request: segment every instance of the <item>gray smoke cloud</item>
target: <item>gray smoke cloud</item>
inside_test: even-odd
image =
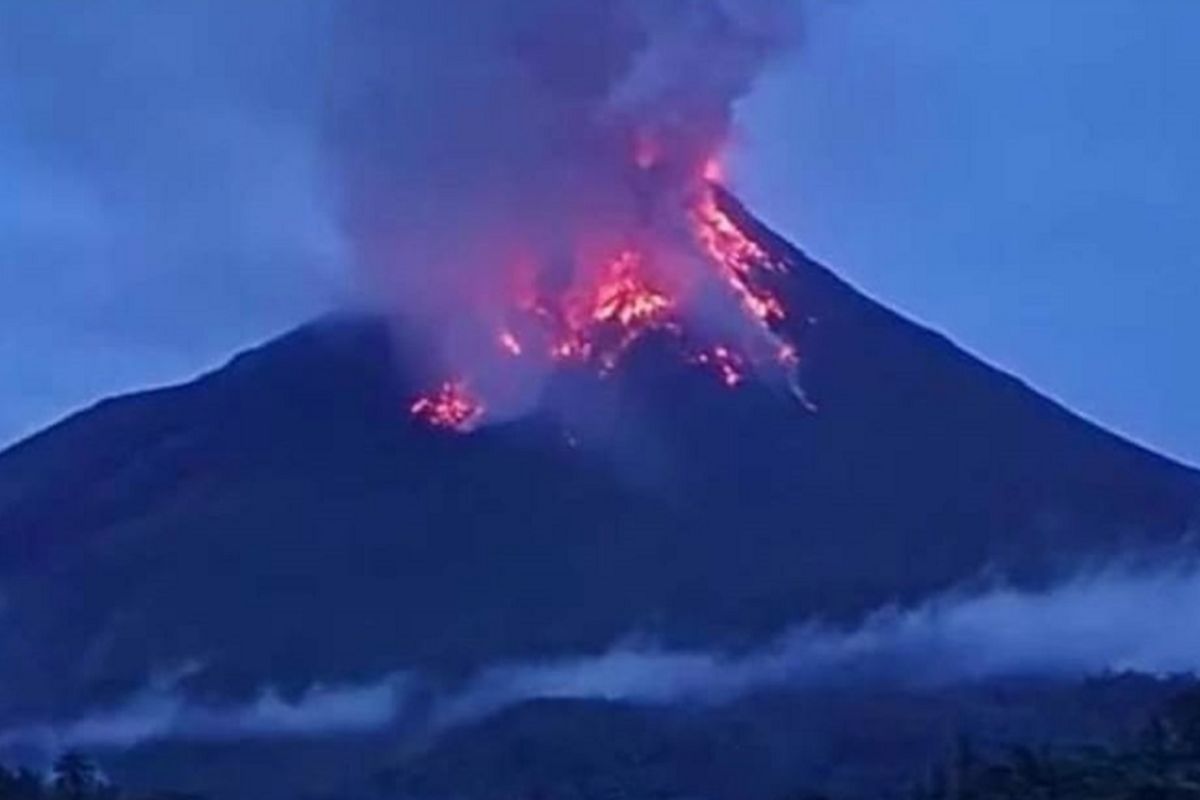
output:
[[[764,648],[735,656],[718,652],[668,650],[635,640],[621,642],[604,654],[495,665],[453,690],[440,689],[425,676],[403,671],[356,686],[315,686],[297,697],[285,698],[269,687],[250,703],[233,706],[205,705],[185,698],[174,679],[160,680],[124,702],[68,722],[21,726],[0,735],[0,745],[32,744],[51,751],[68,747],[126,747],[162,739],[213,740],[331,735],[382,730],[401,723],[418,724],[433,733],[481,719],[513,705],[536,699],[599,699],[649,705],[721,704],[763,689],[877,683],[929,687],[1011,676],[1073,678],[1125,670],[1158,675],[1200,673],[1200,620],[1187,610],[1200,607],[1200,567],[1190,565],[1152,571],[1111,570],[1092,574],[1040,593],[1001,588],[973,595],[951,594],[911,609],[883,608],[854,629],[840,630],[814,623],[798,626]]]
[[[773,62],[797,43],[799,6],[794,0],[609,0],[565,3],[558,0],[469,0],[405,3],[366,0],[345,5],[338,16],[330,73],[327,145],[334,162],[343,223],[376,302],[395,314],[424,343],[436,370],[466,373],[496,401],[520,404],[535,364],[494,370],[496,332],[515,300],[514,283],[526,269],[549,281],[569,281],[573,271],[636,241],[661,263],[686,272],[688,256],[675,206],[695,184],[706,160],[730,142],[735,104]],[[636,152],[648,148],[654,169],[636,164]]]
[[[0,194],[1,354],[11,384],[0,410],[0,444],[98,396],[186,378],[237,349],[328,309],[366,299],[396,317],[437,372],[482,362],[477,333],[492,324],[515,258],[562,265],[580,248],[603,249],[630,230],[645,205],[646,184],[630,170],[634,136],[651,134],[672,165],[658,180],[668,184],[730,134],[733,104],[796,38],[796,0],[314,0],[300,5],[258,0],[219,0],[186,6],[115,0],[101,4],[6,3],[0,6],[0,181],[14,190]]]

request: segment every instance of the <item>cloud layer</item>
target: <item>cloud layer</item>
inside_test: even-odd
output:
[[[18,726],[0,735],[0,746],[32,745],[53,753],[66,747],[125,748],[157,740],[228,740],[335,735],[382,730],[402,723],[434,732],[472,722],[511,706],[535,699],[597,699],[649,705],[721,704],[763,689],[877,684],[928,687],[1011,676],[1074,678],[1114,671],[1133,671],[1159,675],[1200,673],[1200,622],[1185,610],[1200,607],[1200,568],[1192,566],[1150,571],[1113,570],[1084,577],[1039,594],[1002,588],[973,595],[950,595],[909,610],[883,609],[852,630],[838,630],[812,623],[796,627],[765,648],[734,656],[717,652],[671,651],[631,640],[598,655],[495,665],[455,689],[442,688],[429,677],[401,671],[358,686],[315,686],[297,697],[285,698],[268,686],[252,703],[224,706],[189,701],[175,679],[158,680],[127,701],[67,722]]]

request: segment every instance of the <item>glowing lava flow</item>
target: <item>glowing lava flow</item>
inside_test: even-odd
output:
[[[462,431],[467,431],[483,416],[484,406],[468,392],[464,383],[460,381],[445,382],[436,392],[416,399],[410,407],[410,412],[416,417],[433,426]]]
[[[523,355],[524,351],[523,347],[515,335],[510,331],[505,330],[500,333],[498,340],[501,348],[511,356],[516,357]]]
[[[636,251],[625,251],[609,264],[606,279],[597,288],[590,316],[597,323],[615,321],[627,329],[651,324],[662,317],[672,304],[668,297],[649,286],[639,274],[642,258]]]
[[[768,292],[752,285],[753,270],[760,269],[779,272],[785,271],[784,265],[774,261],[764,248],[744,233],[719,206],[714,189],[710,188],[693,211],[697,238],[709,256],[721,269],[726,281],[738,297],[745,310],[767,325],[784,320],[786,316],[782,303]]]
[[[787,315],[782,301],[762,284],[767,275],[787,273],[787,266],[741,228],[722,207],[719,196],[720,162],[714,159],[705,164],[695,183],[696,191],[684,214],[695,242],[696,263],[708,263],[757,332],[746,337],[748,351],[720,342],[698,342],[689,336],[683,323],[682,298],[660,279],[645,249],[633,245],[622,249],[588,269],[585,263],[567,288],[549,292],[537,288],[532,273],[517,295],[506,326],[495,333],[499,353],[511,358],[540,356],[554,362],[593,365],[603,377],[614,370],[622,357],[638,340],[655,331],[673,336],[685,361],[712,370],[723,385],[732,389],[743,385],[750,370],[767,361],[787,371],[789,382],[797,392],[792,371],[798,362],[796,347],[779,331]],[[432,425],[459,431],[470,431],[483,416],[483,404],[468,393],[464,380],[454,380],[412,404],[412,414]],[[639,143],[634,162],[643,170],[651,170],[661,155],[650,141]]]
[[[524,304],[526,309],[537,315],[552,332],[547,354],[556,361],[598,362],[603,372],[613,369],[625,351],[644,335],[653,330],[675,328],[671,318],[674,302],[668,294],[652,285],[646,277],[643,256],[635,250],[624,250],[606,264],[590,284],[570,291],[557,300],[537,298]]]
[[[725,346],[719,345],[709,350],[696,353],[691,359],[692,363],[712,366],[716,371],[725,386],[732,388],[739,386],[745,379],[745,361],[742,356]]]

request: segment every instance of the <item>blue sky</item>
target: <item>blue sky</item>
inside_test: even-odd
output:
[[[933,327],[1099,422],[1194,463],[1200,463],[1200,370],[1195,367],[1200,331],[1200,274],[1194,249],[1200,217],[1200,49],[1194,46],[1200,8],[1193,0],[832,0],[812,5],[803,50],[744,103],[736,173],[750,204],[787,235],[872,295]],[[190,376],[240,347],[307,318],[341,297],[344,252],[331,225],[313,146],[312,76],[287,56],[320,26],[244,9],[224,22],[116,0],[61,13],[39,3],[4,5],[0,22],[0,442],[10,441],[99,396]],[[265,24],[278,48],[254,45]]]
[[[935,328],[1095,420],[1181,458],[1200,464],[1200,80],[1200,4],[1189,0],[957,0],[856,0],[813,7],[805,49],[746,105],[740,176],[750,203],[773,223],[867,292]]]

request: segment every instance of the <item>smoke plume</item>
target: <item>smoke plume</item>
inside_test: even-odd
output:
[[[797,5],[787,0],[603,0],[596,2],[469,0],[405,3],[368,0],[343,7],[334,35],[327,140],[335,165],[343,222],[375,298],[431,356],[429,368],[438,377],[466,377],[486,391],[491,407],[524,405],[543,363],[506,364],[498,370],[496,339],[523,281],[562,290],[612,254],[634,245],[656,263],[660,278],[681,292],[700,279],[693,246],[683,234],[682,205],[730,141],[735,103],[774,60],[787,52],[797,39]]]
[[[101,395],[183,378],[226,357],[231,350],[348,300],[349,284],[365,283],[371,298],[411,333],[435,378],[487,364],[480,329],[490,335],[516,258],[552,271],[569,270],[580,249],[607,250],[645,212],[648,174],[634,174],[635,149],[660,167],[655,181],[670,187],[728,140],[732,104],[795,38],[794,0],[313,0],[302,5],[256,0],[214,0],[185,7],[116,0],[63,10],[41,3],[5,3],[0,9],[0,179],[19,190],[0,200],[0,259],[7,278],[0,313],[10,326],[0,351],[23,387],[0,412],[1,442]],[[504,378],[517,378],[537,365],[508,364]]]

